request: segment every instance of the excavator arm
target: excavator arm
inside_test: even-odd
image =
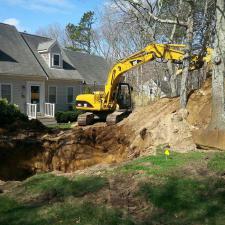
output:
[[[185,47],[185,45],[167,44],[151,44],[146,47],[140,51],[120,61],[113,66],[109,73],[107,82],[105,86],[104,97],[104,103],[103,107],[106,108],[113,108],[115,103],[111,101],[114,99],[112,98],[114,91],[115,91],[118,84],[122,75],[126,72],[127,72],[136,67],[158,58],[167,60],[171,60],[174,62],[178,62],[182,63],[183,58],[184,56],[184,52],[180,50]]]
[[[83,111],[87,112],[78,117],[78,124],[82,125],[86,125],[92,121],[95,115],[100,117],[103,115],[111,114],[107,116],[114,123],[118,118],[122,118],[121,113],[117,112],[112,113],[116,108],[118,100],[115,96],[120,88],[118,88],[121,80],[122,75],[127,72],[134,68],[153,60],[157,59],[170,60],[175,63],[182,63],[185,54],[183,50],[185,47],[185,45],[173,44],[150,44],[143,49],[133,54],[126,58],[121,60],[112,67],[108,75],[108,79],[103,92],[99,91],[95,92],[92,94],[82,94],[77,96],[76,101],[76,108]],[[192,62],[192,67],[195,68],[199,59],[197,55],[193,55],[191,60]],[[210,56],[205,57],[205,61],[210,60]],[[113,116],[117,116],[114,118]]]

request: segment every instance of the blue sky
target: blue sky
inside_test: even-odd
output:
[[[57,23],[62,24],[63,26],[70,22],[73,23],[78,23],[83,13],[90,10],[95,11],[99,10],[106,0],[0,0],[0,22],[8,23],[9,24],[14,25],[21,31],[26,31],[29,33],[33,33],[41,27],[45,27],[50,24]]]

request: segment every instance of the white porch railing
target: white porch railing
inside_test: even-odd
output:
[[[35,104],[27,103],[27,115],[29,119],[36,119],[37,117],[37,104]]]
[[[44,115],[47,117],[55,117],[55,104],[49,103],[45,103],[44,106]]]

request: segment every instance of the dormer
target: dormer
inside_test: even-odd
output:
[[[52,41],[44,42],[40,43],[38,46],[38,51],[41,55],[50,68],[54,68],[58,69],[62,68],[62,61],[63,63],[62,57],[61,50],[59,45],[57,41],[55,40],[50,40]]]

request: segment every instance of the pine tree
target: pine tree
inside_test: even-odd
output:
[[[85,13],[84,13],[78,25],[76,25],[69,23],[66,27],[66,31],[69,38],[71,42],[71,45],[67,47],[75,51],[84,51],[90,54],[91,54],[92,34],[92,26],[94,22],[94,13],[93,11],[89,11]]]

